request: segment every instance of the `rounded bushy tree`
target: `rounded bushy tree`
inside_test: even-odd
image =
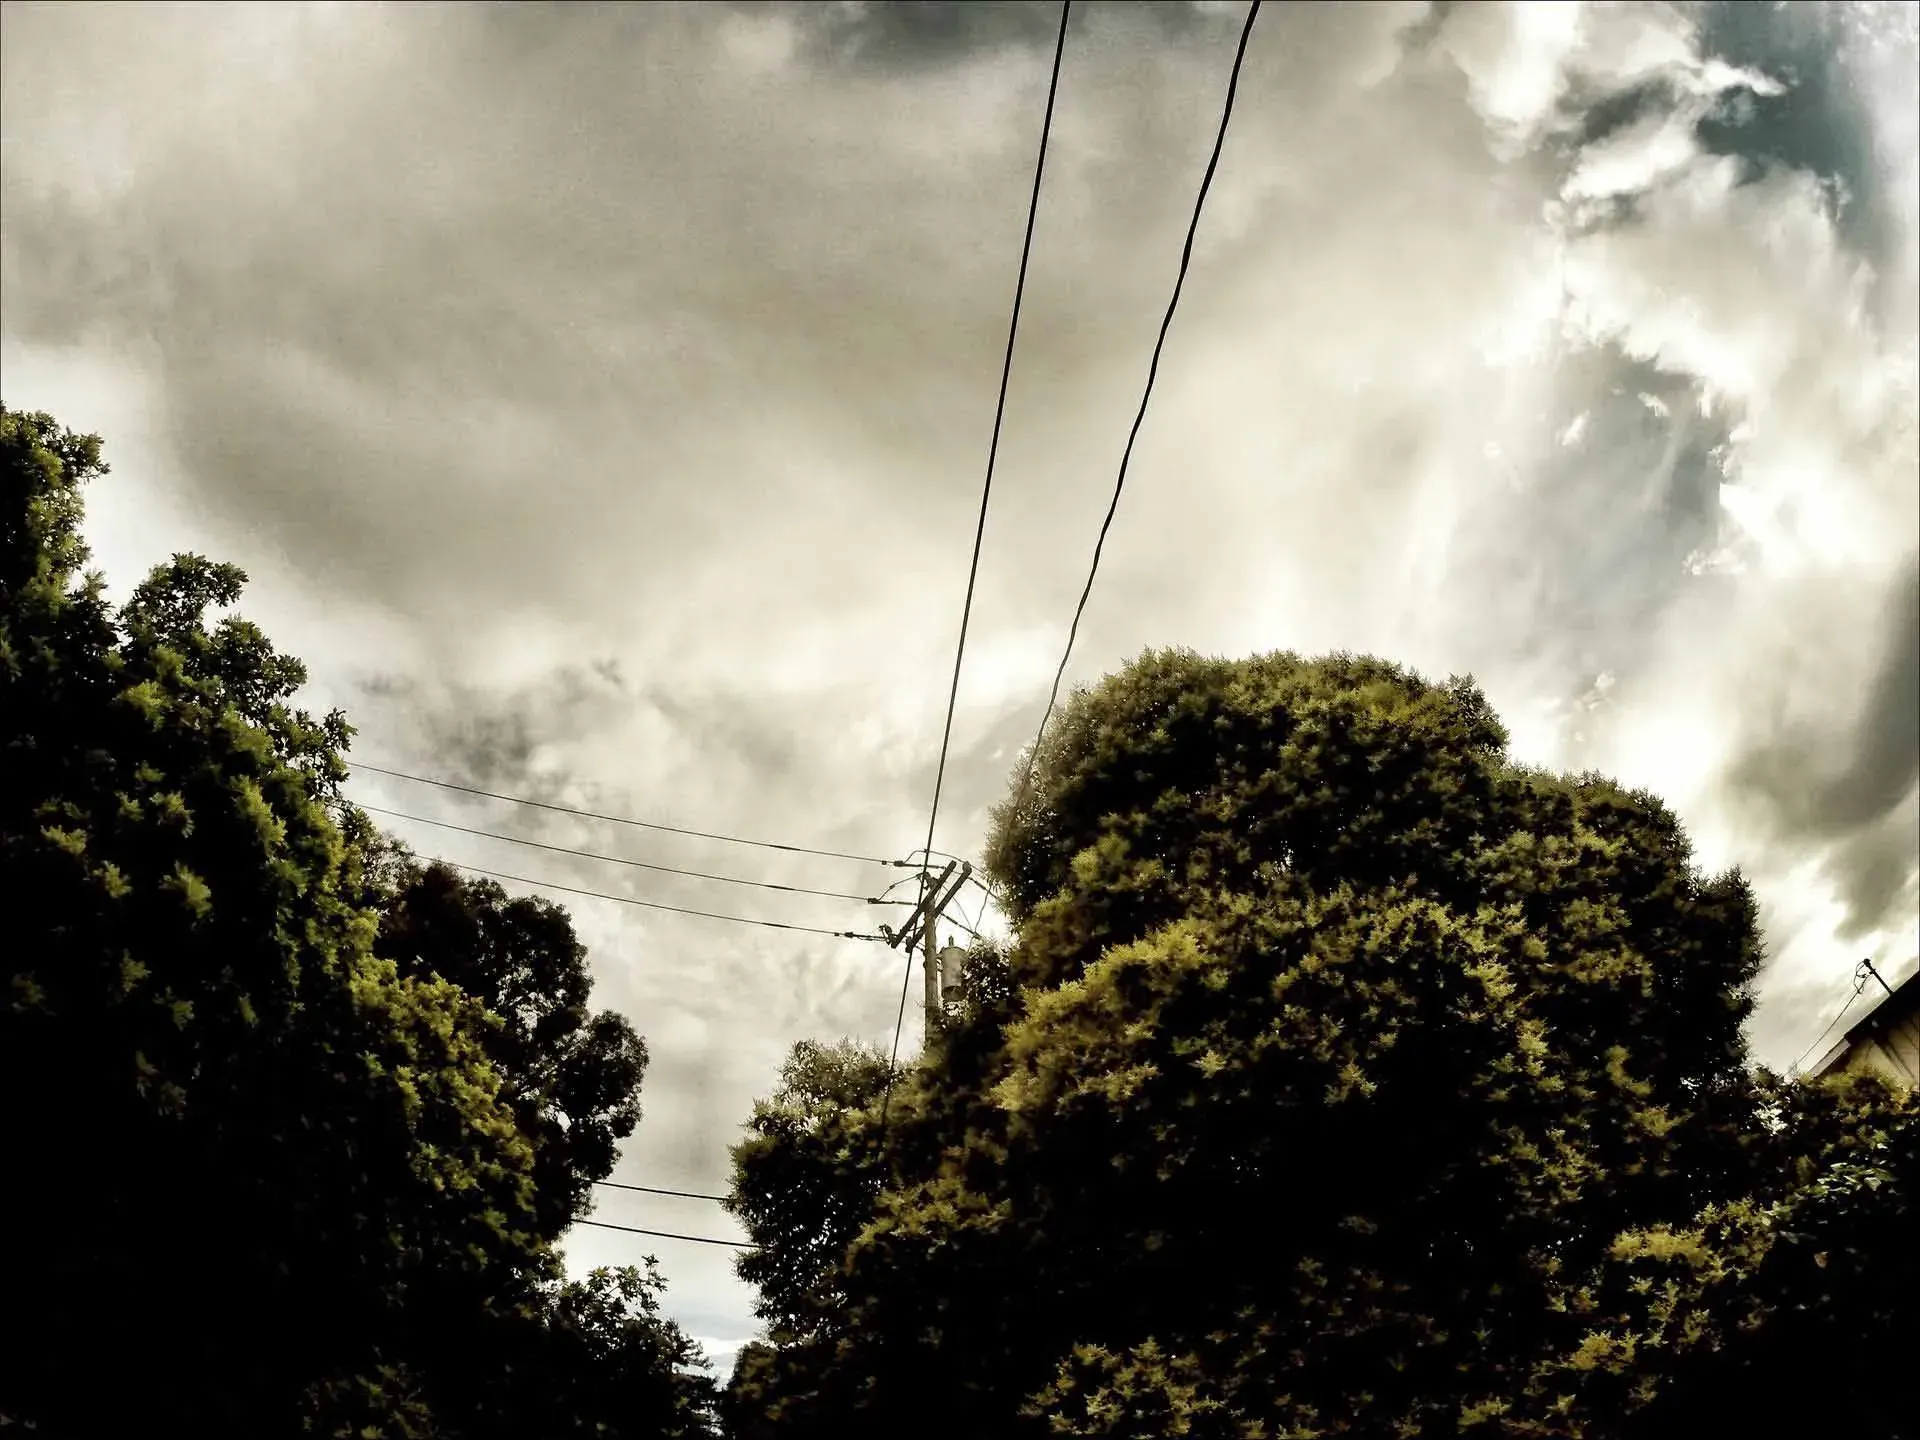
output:
[[[1272,655],[1233,661],[1154,652],[1074,699],[998,817],[988,859],[1016,927],[1007,1003],[975,1007],[891,1099],[886,1165],[864,1232],[844,1251],[839,1340],[832,1346],[758,1359],[759,1383],[847,1396],[819,1432],[880,1433],[922,1414],[930,1392],[951,1435],[1435,1436],[1495,1423],[1544,1358],[1579,1342],[1563,1291],[1622,1231],[1684,1217],[1739,1193],[1750,1101],[1741,1029],[1760,956],[1753,900],[1740,876],[1699,874],[1678,821],[1654,798],[1593,775],[1558,777],[1513,764],[1499,723],[1470,682],[1430,683],[1377,659]]]

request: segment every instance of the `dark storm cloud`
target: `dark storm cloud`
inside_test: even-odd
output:
[[[1809,820],[1824,829],[1847,829],[1877,820],[1906,797],[1920,778],[1920,563],[1915,564],[1895,587],[1886,614],[1886,645],[1876,672],[1867,688],[1847,750],[1848,764],[1837,780],[1814,800],[1807,813]]]
[[[1561,363],[1569,396],[1605,396],[1589,408],[1579,443],[1529,467],[1535,486],[1515,507],[1512,530],[1495,524],[1478,559],[1512,609],[1538,622],[1538,634],[1562,660],[1631,679],[1646,640],[1678,598],[1723,581],[1686,574],[1690,559],[1731,538],[1717,498],[1729,474],[1722,461],[1751,402],[1723,395],[1663,354],[1641,362],[1617,354]],[[1697,103],[1697,76],[1662,72],[1617,89],[1576,75],[1558,102],[1559,131],[1546,146],[1562,175],[1572,175],[1594,148],[1692,111],[1691,133],[1705,156],[1739,159],[1747,186],[1790,171],[1814,175],[1826,189],[1823,204],[1841,244],[1869,263],[1886,283],[1912,233],[1856,62],[1853,30],[1863,19],[1838,7],[1714,3],[1693,7],[1702,55],[1759,77]],[[1920,758],[1915,695],[1920,654],[1912,576],[1907,575],[1881,616],[1884,652],[1871,678],[1862,678],[1859,711],[1846,707],[1823,729],[1802,721],[1761,729],[1729,758],[1731,784],[1757,805],[1775,836],[1820,837],[1827,846],[1824,867],[1848,913],[1844,930],[1853,937],[1900,924],[1911,907],[1917,856],[1913,799]],[[1650,226],[1648,191],[1628,189],[1586,202],[1567,232],[1578,237],[1632,236]],[[1810,351],[1788,362],[1809,383],[1830,362]]]
[[[736,764],[751,772],[774,775],[795,772],[804,760],[796,744],[795,723],[790,710],[742,688],[694,694],[650,685],[644,690],[645,700],[689,737],[698,737],[718,762]]]
[[[1751,754],[1739,773],[1745,787],[1768,802],[1788,824],[1804,827],[1829,838],[1872,826],[1909,795],[1920,776],[1920,566],[1900,578],[1887,605],[1886,643],[1877,663],[1860,688],[1863,699],[1851,726],[1820,734],[1792,730]]]
[[[425,682],[380,675],[358,680],[348,713],[372,738],[355,746],[367,763],[553,804],[860,855],[903,855],[908,845],[895,801],[921,802],[932,784],[932,757],[892,778],[870,767],[868,782],[855,789],[832,781],[834,747],[845,744],[848,717],[823,714],[811,703],[775,700],[738,686],[676,688],[626,681],[615,661],[562,665],[525,684],[486,688],[443,678]],[[369,772],[365,783],[382,788],[389,806],[457,821],[462,807],[478,809],[464,823],[558,843],[590,848],[624,840],[678,846],[684,858],[720,859],[723,871],[801,882],[810,860],[683,837],[674,840],[592,824],[537,809],[511,810],[392,781]],[[604,783],[607,774],[643,775],[651,780],[626,787]],[[610,763],[585,767],[569,759],[584,752],[614,756]]]
[[[1848,6],[1815,4],[1755,4],[1748,0],[1714,0],[1698,7],[1703,51],[1733,65],[1756,69],[1786,82],[1778,95],[1740,94],[1717,108],[1700,123],[1700,138],[1710,153],[1739,156],[1758,171],[1768,165],[1782,165],[1809,172],[1839,186],[1836,225],[1848,244],[1878,267],[1894,261],[1902,223],[1888,186],[1886,157],[1875,152],[1875,120],[1844,43],[1849,23]]]
[[[918,0],[914,3],[813,4],[799,9],[809,57],[835,65],[907,72],[987,58],[1007,49],[1050,47],[1058,28],[1059,6],[1050,0]],[[1069,14],[1069,43],[1084,37],[1112,12],[1120,11],[1166,39],[1180,40],[1238,20],[1230,12],[1181,0],[1131,0],[1121,5],[1081,2]],[[744,14],[766,14],[769,5],[746,3],[731,7]]]
[[[1898,923],[1920,866],[1920,830],[1916,829],[1913,801],[1920,774],[1920,564],[1914,564],[1894,584],[1884,606],[1884,637],[1876,662],[1860,679],[1860,702],[1848,722],[1820,729],[1798,724],[1766,735],[1734,764],[1733,783],[1779,829],[1819,837],[1834,846],[1826,863],[1847,905],[1850,936]]]
[[[698,712],[684,702],[672,702],[670,712],[621,677],[616,661],[603,660],[584,666],[560,665],[533,683],[507,688],[484,688],[454,680],[423,681],[378,675],[360,679],[355,713],[369,718],[368,731],[385,739],[387,750],[356,743],[368,763],[405,769],[408,758],[390,753],[393,748],[405,748],[435,778],[553,803],[565,803],[590,781],[552,763],[570,745],[625,727],[636,707],[653,706],[688,728],[703,730],[722,722],[725,706],[715,706],[702,726],[691,724]],[[544,817],[531,811],[519,818],[538,824]]]
[[[1890,806],[1877,821],[1854,830],[1841,841],[1828,870],[1847,909],[1847,920],[1840,932],[1842,939],[1857,939],[1882,929],[1897,930],[1914,908],[1917,870],[1920,866],[1920,829],[1910,804]]]
[[[1847,43],[1856,20],[1840,5],[1754,3],[1750,0],[1707,0],[1682,7],[1695,20],[1701,55],[1776,82],[1764,90],[1740,86],[1716,96],[1700,113],[1693,131],[1705,154],[1739,158],[1751,180],[1776,167],[1806,171],[1830,186],[1836,226],[1845,243],[1877,267],[1893,261],[1902,230],[1897,197],[1889,190],[1887,157],[1876,150],[1874,116]],[[1581,76],[1573,77],[1560,101],[1560,132],[1549,139],[1547,150],[1570,167],[1586,149],[1644,122],[1658,120],[1686,103],[1685,78],[1663,72],[1617,89]],[[1611,222],[1626,223],[1637,213],[1632,196],[1613,197]]]
[[[62,345],[93,331],[151,346],[168,393],[167,419],[191,484],[326,585],[345,585],[409,608],[451,600],[449,587],[531,568],[573,595],[611,578],[573,532],[577,513],[657,559],[659,537],[750,522],[765,506],[721,516],[798,481],[730,422],[745,407],[832,435],[845,393],[889,391],[860,427],[906,454],[958,455],[963,421],[970,451],[987,385],[950,382],[989,374],[996,326],[964,297],[1005,268],[943,211],[959,201],[997,237],[1017,208],[1019,159],[975,138],[970,161],[951,154],[937,175],[868,136],[851,99],[803,113],[747,75],[705,81],[717,105],[694,107],[676,57],[721,43],[703,11],[612,7],[574,18],[550,11],[467,25],[460,10],[355,13],[351,65],[317,48],[312,79],[271,122],[280,164],[264,174],[246,145],[153,143],[131,188],[82,201],[57,184],[18,182],[8,205],[9,326],[24,339]],[[853,199],[853,180],[906,190],[882,217]],[[466,517],[448,513],[445,496],[481,496]],[[689,469],[726,480],[689,490]],[[621,570],[644,585],[649,571],[629,558]]]
[[[988,55],[1005,47],[1043,44],[1057,26],[1058,6],[1021,0],[978,0],[974,3],[824,5],[809,8],[806,27],[810,45],[822,56],[848,63],[896,68],[943,64]]]
[[[554,611],[591,604],[616,584],[650,598],[649,623],[685,626],[683,588],[659,577],[689,545],[779,541],[757,525],[772,499],[807,488],[817,522],[784,550],[789,593],[839,584],[846,554],[890,550],[899,536],[888,509],[834,505],[812,476],[819,456],[865,453],[961,519],[986,424],[1032,140],[1030,115],[982,139],[977,95],[902,85],[824,96],[792,77],[699,76],[721,38],[703,9],[351,11],[353,45],[314,46],[313,73],[240,143],[152,144],[130,188],[80,200],[57,184],[23,182],[8,207],[9,321],[24,338],[58,346],[95,331],[151,347],[183,478],[209,503],[327,588],[344,587],[428,619],[493,606],[501,576]],[[1072,106],[1101,143],[1076,142],[1065,113],[1021,349],[1022,372],[1082,385],[1144,344],[1147,294],[1160,289],[1178,244],[1176,194],[1194,183],[1232,32],[1194,21],[1200,44],[1163,53],[1141,38],[1151,22],[1124,6],[1089,13],[1104,42],[1074,74]],[[1330,87],[1341,35],[1313,16],[1279,9],[1272,19],[1285,94]],[[792,437],[770,452],[735,422],[747,412]],[[1023,427],[1049,423],[1018,405],[1009,425],[1010,464]],[[627,553],[579,543],[581,516]]]
[[[1486,464],[1514,476],[1514,489],[1494,496],[1466,529],[1468,541],[1453,572],[1453,584],[1480,592],[1511,627],[1486,638],[1495,646],[1504,639],[1510,651],[1470,657],[1475,666],[1512,660],[1559,667],[1558,684],[1583,684],[1599,672],[1629,675],[1641,659],[1648,630],[1688,582],[1686,559],[1719,539],[1720,454],[1728,442],[1733,417],[1707,400],[1705,388],[1695,376],[1670,373],[1606,345],[1575,349],[1560,359],[1554,407],[1537,416],[1525,433],[1530,449],[1488,455]]]
[[[1914,819],[1914,788],[1920,779],[1920,581],[1909,565],[1882,606],[1880,656],[1860,681],[1852,723],[1818,730],[1804,723],[1768,729],[1729,765],[1732,782],[1778,828],[1828,840],[1826,867],[1847,910],[1846,937],[1904,924],[1920,862],[1920,835]],[[1698,128],[1708,154],[1741,157],[1752,180],[1779,166],[1806,172],[1827,183],[1838,240],[1872,266],[1881,284],[1899,278],[1905,218],[1889,162],[1876,143],[1876,122],[1846,32],[1861,19],[1840,6],[1757,6],[1719,3],[1697,8],[1706,53],[1784,80],[1778,94],[1741,93],[1713,109]]]
[[[1629,86],[1612,93],[1582,94],[1582,87],[1576,87],[1563,104],[1571,119],[1570,133],[1559,145],[1560,152],[1570,160],[1586,147],[1608,139],[1638,122],[1660,115],[1672,107],[1678,98],[1673,83],[1665,76]]]
[[[543,747],[558,749],[603,729],[632,703],[631,693],[603,668],[565,666],[541,684],[503,697],[458,685],[410,708],[423,719],[419,753],[430,756],[446,777],[476,786],[553,801],[565,794],[572,778],[534,761]]]

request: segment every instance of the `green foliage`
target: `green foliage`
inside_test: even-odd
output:
[[[434,1440],[440,1431],[417,1374],[405,1366],[381,1364],[367,1372],[333,1377],[310,1385],[300,1400],[300,1433],[318,1440]]]
[[[739,1256],[736,1273],[759,1291],[755,1309],[778,1348],[750,1344],[738,1355],[722,1408],[726,1432],[735,1438],[827,1433],[851,1402],[835,1389],[847,1380],[831,1363],[851,1299],[845,1289],[841,1257],[872,1220],[875,1194],[884,1179],[878,1108],[892,1074],[886,1055],[849,1042],[828,1046],[804,1040],[792,1048],[773,1096],[755,1105],[744,1139],[732,1149],[735,1171],[729,1208],[758,1247]]]
[[[649,1262],[647,1268],[597,1269],[581,1281],[545,1282],[516,1310],[460,1332],[436,1363],[459,1372],[459,1384],[428,1383],[414,1364],[389,1364],[315,1384],[303,1398],[301,1434],[336,1440],[526,1440],[618,1440],[703,1440],[713,1434],[717,1390],[695,1345],[658,1310],[664,1284]]]
[[[801,1041],[786,1060],[775,1095],[755,1105],[746,1138],[733,1149],[735,1176],[729,1208],[761,1249],[745,1252],[736,1263],[740,1277],[760,1292],[755,1311],[784,1344],[812,1338],[847,1302],[838,1284],[838,1259],[871,1219],[873,1193],[881,1178],[876,1118],[870,1113],[890,1078],[887,1056],[845,1041],[832,1047]]]
[[[581,1281],[546,1284],[526,1309],[507,1323],[470,1334],[448,1352],[447,1363],[459,1367],[465,1383],[439,1400],[436,1409],[447,1432],[471,1440],[574,1439],[701,1440],[713,1433],[716,1388],[694,1343],[658,1310],[664,1284],[649,1262],[646,1268],[598,1269]]]
[[[555,1379],[574,1388],[563,1409],[577,1435],[598,1437],[623,1426],[627,1434],[667,1440],[694,1440],[711,1434],[717,1393],[697,1346],[658,1311],[664,1284],[649,1262],[645,1271],[630,1267],[596,1269],[585,1281],[563,1284],[553,1293],[546,1330],[560,1356]],[[502,1438],[530,1433],[522,1428],[501,1430]],[[540,1433],[560,1436],[570,1432],[548,1428]]]
[[[1779,1091],[1767,1131],[1769,1163],[1757,1168],[1755,1191],[1727,1204],[1710,1206],[1687,1222],[1624,1233],[1570,1297],[1586,1329],[1576,1347],[1544,1364],[1513,1417],[1510,1434],[1532,1436],[1632,1435],[1637,1440],[1676,1440],[1702,1434],[1842,1433],[1897,1440],[1920,1436],[1920,1423],[1892,1381],[1920,1349],[1920,1246],[1914,1245],[1914,1198],[1920,1191],[1920,1094],[1893,1091],[1875,1078],[1841,1077]]]
[[[622,1015],[588,1009],[591,982],[585,956],[564,910],[540,898],[511,898],[494,882],[465,880],[448,867],[400,867],[387,878],[375,951],[408,977],[438,976],[478,999],[500,1021],[483,1038],[490,1059],[506,1081],[505,1099],[515,1112],[521,1134],[532,1144],[537,1230],[550,1240],[590,1208],[591,1185],[612,1172],[620,1142],[632,1133],[640,1117],[639,1092],[647,1061],[646,1047]]]
[[[476,1307],[540,1258],[531,1230],[530,1156],[476,1040],[479,1006],[452,986],[401,982],[370,951],[373,919],[340,897],[345,844],[326,813],[347,731],[338,715],[316,723],[287,703],[304,676],[240,620],[207,621],[207,609],[238,594],[238,572],[184,556],[157,570],[116,617],[93,580],[80,577],[79,485],[99,472],[96,443],[64,435],[45,416],[0,415],[0,465],[8,500],[4,698],[0,709],[0,853],[15,940],[0,1064],[9,1093],[35,1096],[14,1139],[23,1160],[7,1189],[8,1234],[30,1238],[10,1294],[29,1314],[27,1362],[9,1370],[26,1413],[122,1404],[146,1418],[238,1423],[293,1395],[316,1374],[350,1370],[421,1274]],[[99,1296],[224,1296],[199,1325],[154,1324],[138,1305],[101,1305]],[[113,1387],[88,1382],[105,1354],[126,1368]]]
[[[585,1002],[584,971],[564,976],[566,1022],[495,982],[558,954],[579,960],[563,915],[480,896],[486,953],[463,968],[445,945],[430,966],[397,966],[378,946],[393,856],[354,814],[335,824],[349,728],[337,713],[316,721],[292,704],[305,672],[246,621],[212,614],[239,598],[241,572],[187,555],[157,569],[116,614],[83,566],[80,486],[103,473],[97,440],[70,435],[45,416],[0,410],[0,887],[9,898],[7,1007],[0,1014],[0,1087],[16,1098],[0,1227],[9,1238],[0,1415],[57,1434],[441,1436],[701,1433],[702,1380],[678,1375],[691,1352],[652,1306],[657,1280],[599,1280],[568,1288],[545,1239],[630,1115],[645,1053],[628,1031],[572,1021]],[[483,1377],[538,1372],[514,1404],[477,1405]],[[542,1124],[556,1111],[600,1132],[563,1157]],[[420,913],[409,896],[393,921],[402,932]]]
[[[799,1368],[791,1359],[783,1360],[775,1345],[755,1341],[744,1345],[737,1354],[733,1372],[719,1400],[718,1416],[723,1433],[730,1440],[767,1440],[799,1431],[777,1391],[781,1375],[795,1373]]]
[[[1615,1239],[1788,1201],[1806,1181],[1814,1135],[1857,1137],[1853,1114],[1780,1118],[1795,1097],[1748,1072],[1741,1032],[1760,955],[1753,899],[1739,875],[1702,876],[1676,819],[1654,798],[1593,775],[1559,777],[1512,765],[1486,700],[1465,680],[1436,686],[1375,659],[1273,655],[1236,663],[1161,652],[1077,696],[997,821],[988,857],[1018,931],[933,1054],[895,1087],[884,1143],[871,1099],[783,1128],[757,1109],[735,1194],[762,1195],[769,1175],[805,1172],[807,1193],[841,1196],[834,1225],[810,1202],[790,1229],[770,1210],[748,1275],[762,1286],[771,1347],[741,1356],[731,1404],[755,1436],[877,1435],[927,1427],[952,1436],[1437,1436],[1531,1425],[1526,1406],[1558,1404],[1557,1368],[1590,1341],[1593,1276],[1627,1262]],[[1588,1435],[1625,1435],[1629,1412],[1596,1392]]]

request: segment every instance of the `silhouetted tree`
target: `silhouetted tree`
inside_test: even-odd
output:
[[[1920,1429],[1904,1378],[1920,1348],[1920,1251],[1914,1202],[1920,1191],[1920,1097],[1874,1078],[1843,1076],[1809,1085],[1762,1080],[1764,1124],[1755,1131],[1753,1191],[1685,1220],[1624,1233],[1567,1298],[1583,1329],[1578,1345],[1546,1363],[1510,1411],[1509,1435],[1572,1440],[1601,1436],[1678,1440],[1704,1435],[1843,1434],[1877,1440],[1914,1440]]]
[[[564,909],[539,898],[509,896],[491,880],[467,880],[444,865],[402,867],[383,897],[375,953],[392,961],[402,976],[439,978],[460,987],[500,1020],[482,1040],[488,1055],[505,1080],[503,1096],[516,1115],[521,1133],[533,1147],[535,1204],[540,1234],[551,1240],[588,1207],[591,1186],[612,1172],[620,1142],[632,1133],[640,1117],[640,1089],[647,1062],[647,1049],[628,1021],[614,1011],[591,1011],[587,956]]]
[[[1432,1436],[1498,1432],[1588,1336],[1580,1291],[1630,1237],[1748,1202],[1786,1145],[1741,1040],[1760,952],[1753,899],[1740,875],[1702,876],[1676,819],[1654,798],[1593,775],[1555,776],[1512,764],[1491,707],[1468,681],[1431,684],[1377,659],[1274,655],[1236,662],[1152,653],[1072,701],[998,816],[988,861],[1016,928],[1003,976],[894,1090],[884,1132],[873,1099],[826,1100],[790,1130],[753,1121],[752,1160],[764,1175],[806,1171],[808,1193],[844,1195],[849,1220],[829,1229],[810,1201],[789,1233],[776,1219],[755,1232],[771,1345],[741,1357],[732,1414],[765,1395],[752,1435],[1153,1436]],[[788,1334],[793,1295],[817,1300]]]
[[[357,820],[335,824],[349,728],[338,713],[317,721],[291,704],[306,675],[249,623],[227,614],[245,579],[235,568],[184,555],[157,569],[116,612],[85,565],[80,486],[103,473],[98,440],[65,432],[49,416],[0,410],[0,891],[6,895],[7,1006],[0,1018],[0,1088],[13,1099],[0,1217],[7,1252],[0,1291],[0,1418],[57,1435],[337,1436],[688,1435],[704,1434],[707,1389],[684,1336],[656,1313],[657,1278],[628,1274],[566,1285],[545,1238],[630,1117],[644,1052],[624,1026],[587,1018],[577,945],[558,911],[464,892],[484,953],[461,956],[451,940],[405,971],[376,950],[387,853]],[[557,954],[571,964],[545,1010],[537,983],[516,992],[508,978]],[[399,933],[430,931],[428,897],[409,894],[387,916]],[[586,1133],[570,1152],[544,1127],[551,1116],[580,1117]]]

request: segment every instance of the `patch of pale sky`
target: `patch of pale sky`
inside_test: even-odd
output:
[[[800,41],[799,27],[794,14],[772,7],[765,7],[749,11],[734,11],[723,17],[718,30],[718,46],[721,56],[750,75],[760,76],[779,72],[792,61]]]

